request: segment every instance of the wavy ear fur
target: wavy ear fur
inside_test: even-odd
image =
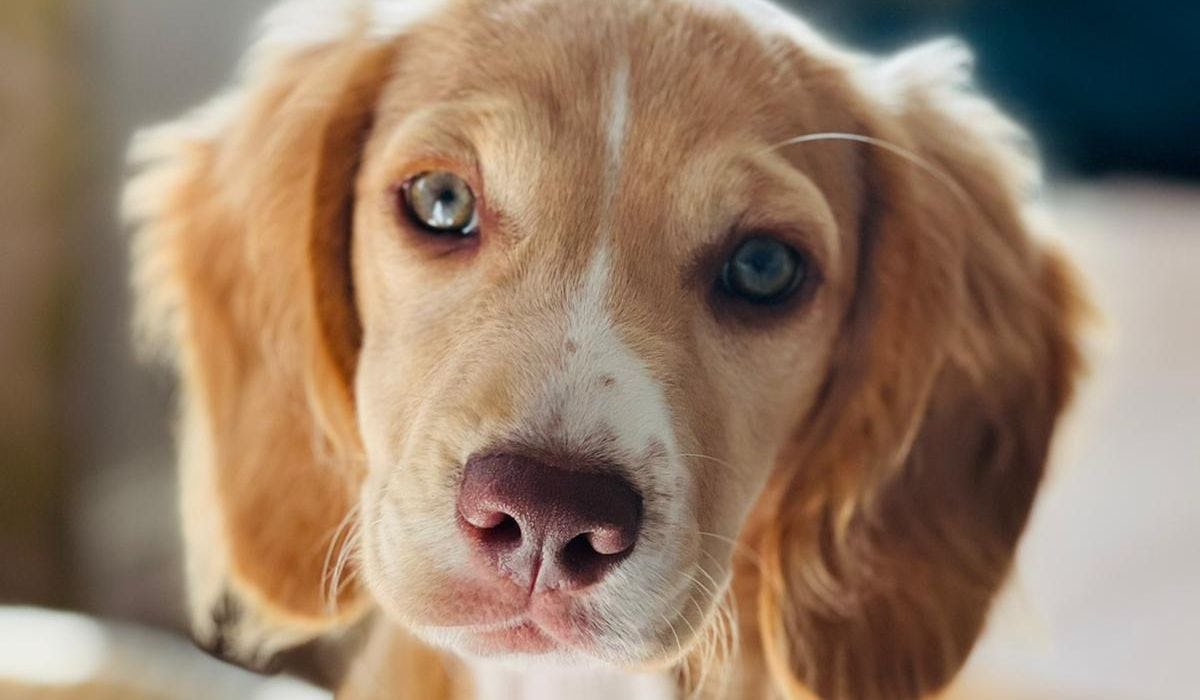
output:
[[[182,384],[181,486],[190,598],[196,639],[224,656],[259,667],[280,650],[354,621],[364,607],[353,584],[331,594],[326,590],[330,555],[342,544],[361,476],[361,448],[354,417],[352,380],[360,336],[348,267],[354,176],[378,95],[396,53],[396,42],[368,35],[367,20],[348,13],[340,36],[297,44],[277,23],[288,16],[277,11],[267,34],[253,54],[239,89],[183,121],[139,135],[132,153],[138,172],[126,192],[127,213],[136,222],[134,273],[141,328],[153,349],[165,351],[178,367]]]
[[[1044,471],[1052,432],[1079,370],[1076,331],[1083,304],[1064,261],[1031,237],[1029,212],[1022,201],[1036,168],[1017,146],[1018,129],[967,86],[969,54],[956,44],[938,43],[871,67],[875,85],[889,85],[888,114],[872,125],[872,137],[887,141],[894,149],[863,146],[869,173],[868,219],[860,234],[856,291],[845,322],[835,364],[818,406],[805,421],[764,496],[747,539],[761,556],[756,624],[775,689],[787,697],[915,699],[940,689],[962,666],[983,626],[991,601],[1006,577]]]

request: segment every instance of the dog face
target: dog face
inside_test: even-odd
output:
[[[1063,266],[1030,240],[1019,195],[1029,166],[1007,142],[1018,130],[964,86],[962,50],[941,44],[882,61],[845,53],[766,3],[380,2],[341,8],[289,2],[273,14],[240,91],[207,114],[142,142],[146,171],[130,190],[131,213],[145,223],[136,270],[145,318],[177,353],[185,383],[184,510],[198,636],[236,656],[258,658],[351,621],[375,604],[426,642],[463,654],[521,663],[590,663],[635,668],[688,664],[743,630],[745,654],[786,695],[804,684],[827,696],[911,696],[940,686],[962,662],[1005,573],[1040,479],[1051,429],[1071,389],[1074,292]],[[343,552],[358,580],[343,586]],[[733,601],[744,619],[729,625]]]
[[[492,655],[554,652],[627,665],[677,656],[727,588],[732,542],[824,375],[847,298],[843,232],[856,230],[861,204],[853,148],[828,147],[826,171],[772,147],[793,134],[844,129],[845,97],[806,79],[803,54],[775,57],[753,31],[728,32],[728,52],[707,57],[703,45],[721,20],[679,8],[640,13],[617,7],[587,10],[571,3],[546,6],[535,18],[506,16],[475,22],[455,15],[413,37],[383,98],[359,178],[354,233],[354,278],[364,331],[355,391],[369,469],[363,500],[362,571],[376,598],[430,640],[463,651]],[[459,219],[448,231],[430,227],[425,199],[441,196]],[[559,533],[549,521],[620,499]],[[829,104],[824,120],[807,120],[788,105]],[[470,493],[477,470],[488,484],[483,494]],[[622,540],[605,549],[589,543],[604,535]]]

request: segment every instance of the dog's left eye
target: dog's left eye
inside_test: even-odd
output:
[[[793,248],[776,239],[767,237],[754,237],[743,242],[726,262],[722,272],[721,284],[726,294],[754,304],[765,305],[782,302],[803,285],[809,274],[808,264],[805,258]]]
[[[433,171],[418,175],[405,182],[402,188],[403,203],[408,216],[418,225],[433,234],[455,236],[471,236],[477,231],[479,219],[475,194],[465,180],[449,171]]]

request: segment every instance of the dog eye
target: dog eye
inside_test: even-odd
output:
[[[478,215],[476,198],[470,187],[462,178],[448,171],[434,171],[417,175],[403,184],[402,191],[404,206],[408,215],[415,223],[433,234],[465,236],[473,235],[478,227]]]
[[[791,247],[773,238],[765,237],[754,237],[743,242],[726,262],[722,271],[721,282],[724,293],[754,304],[767,305],[782,302],[803,285],[809,273],[809,266],[804,256]]]

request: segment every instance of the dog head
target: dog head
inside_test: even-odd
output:
[[[141,222],[135,265],[144,323],[175,356],[184,380],[184,511],[197,635],[249,661],[349,623],[375,605],[426,642],[463,654],[523,663],[591,663],[634,668],[688,664],[723,646],[757,658],[779,692],[855,697],[916,695],[941,686],[962,663],[1005,576],[1042,473],[1050,437],[1075,375],[1073,284],[1061,261],[1032,239],[1024,191],[1037,172],[1019,148],[1020,131],[968,87],[966,51],[944,42],[879,60],[846,52],[765,2],[378,1],[285,4],[274,12],[236,90],[203,113],[144,136],[135,150],[143,170],[129,190],[130,213]]]

